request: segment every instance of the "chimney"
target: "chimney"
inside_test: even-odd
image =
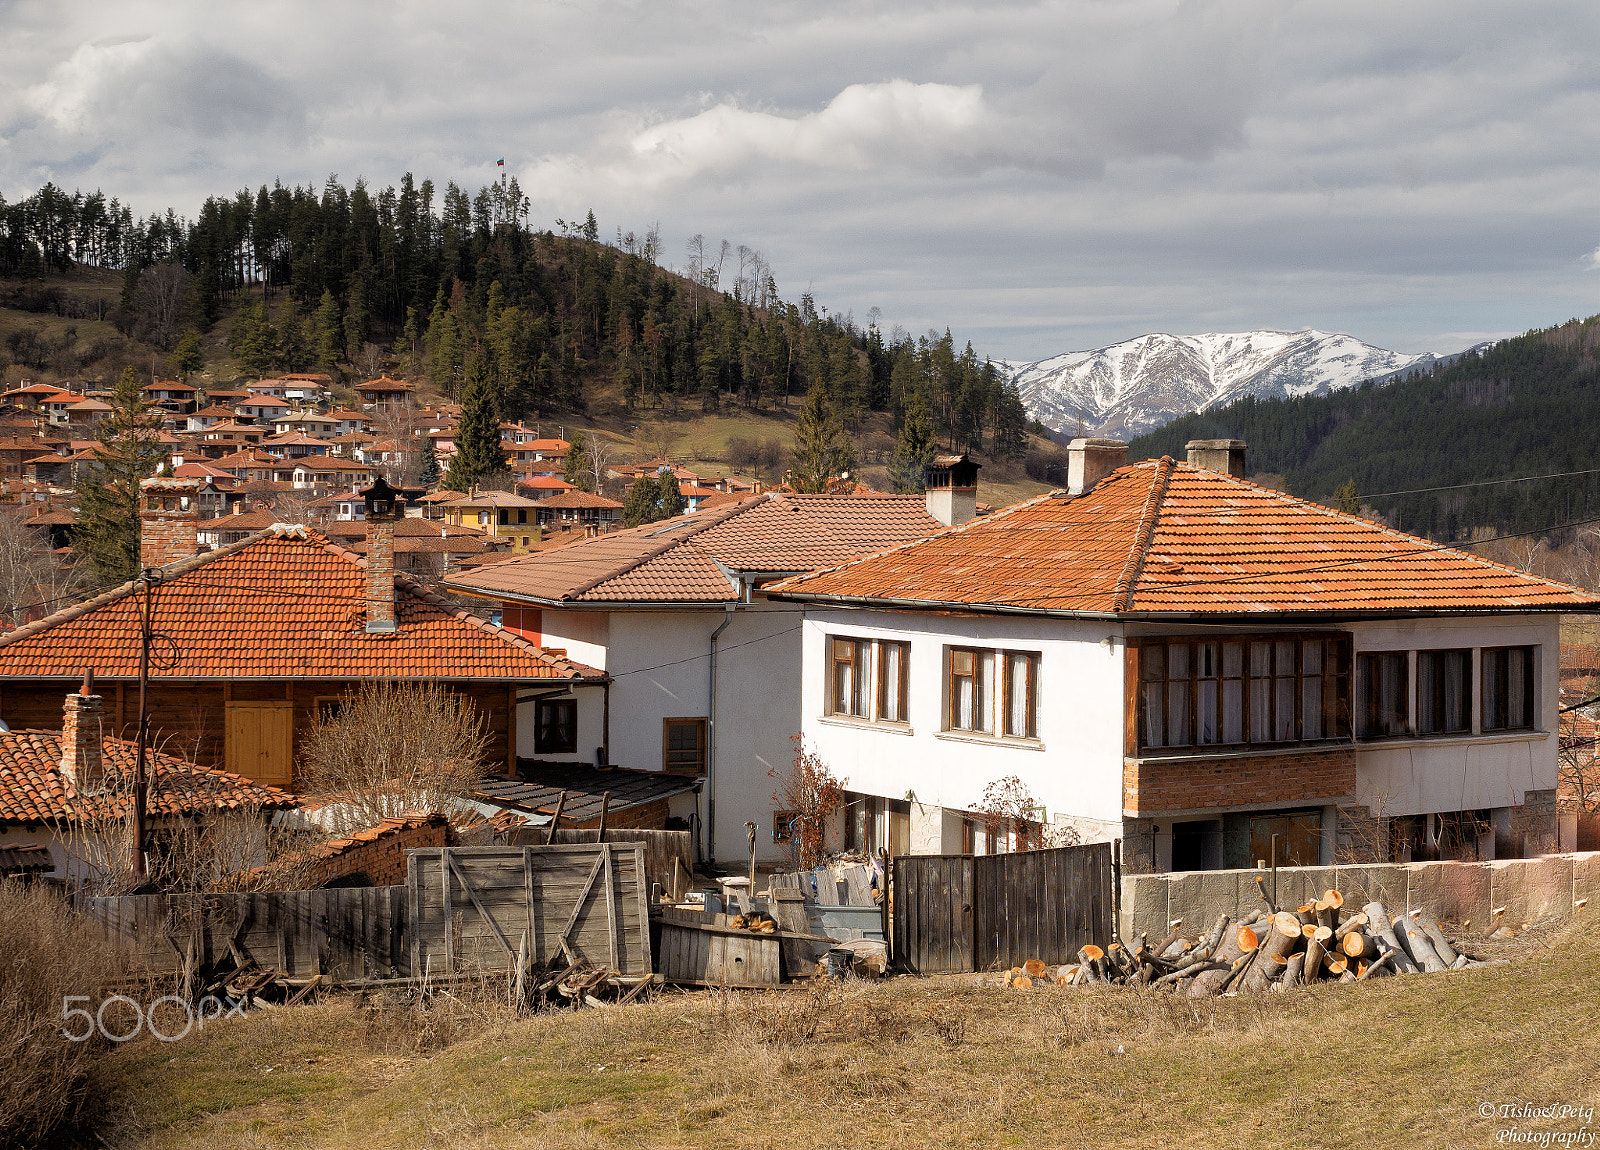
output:
[[[103,698],[94,692],[92,671],[86,671],[79,693],[67,695],[61,739],[62,757],[59,766],[64,777],[81,793],[89,793],[102,787],[105,775],[102,738]]]
[[[199,491],[200,481],[192,479],[151,478],[141,482],[140,541],[140,561],[143,568],[162,567],[198,554]]]
[[[924,469],[925,501],[928,514],[944,526],[954,526],[976,517],[976,479],[980,465],[971,461],[966,454],[936,456]]]
[[[1068,458],[1068,494],[1077,497],[1092,489],[1103,477],[1127,463],[1128,447],[1125,442],[1110,438],[1080,438],[1072,439],[1067,448]]]
[[[1186,445],[1187,462],[1191,465],[1241,479],[1245,477],[1246,442],[1242,440],[1225,439],[1192,440]]]
[[[381,476],[374,485],[362,492],[367,530],[367,613],[366,632],[370,634],[396,634],[394,566],[394,523],[399,514],[399,502],[395,492]]]

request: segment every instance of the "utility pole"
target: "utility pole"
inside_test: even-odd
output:
[[[139,669],[139,712],[136,747],[135,777],[132,797],[134,836],[132,867],[135,876],[142,879],[145,875],[146,799],[147,759],[149,723],[148,700],[149,667],[152,638],[153,584],[161,578],[160,568],[145,568],[139,577],[142,587],[140,636],[141,646]]]

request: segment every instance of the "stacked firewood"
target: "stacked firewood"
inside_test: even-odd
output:
[[[1356,912],[1346,913],[1342,893],[1328,889],[1321,898],[1292,910],[1269,907],[1236,922],[1225,912],[1205,934],[1184,937],[1181,921],[1171,923],[1171,934],[1153,945],[1145,933],[1133,948],[1114,942],[1106,949],[1091,945],[1080,949],[1077,962],[1052,971],[1034,959],[1011,974],[1007,983],[1021,987],[1045,982],[1067,987],[1096,983],[1166,987],[1199,999],[1231,992],[1262,992],[1325,980],[1351,982],[1403,973],[1447,971],[1479,963],[1452,944],[1426,909],[1392,918],[1381,902],[1370,902]]]

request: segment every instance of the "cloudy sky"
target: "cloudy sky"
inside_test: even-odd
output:
[[[272,3],[0,0],[0,192],[15,198],[46,181],[116,194],[139,210],[193,211],[204,196],[273,181],[320,184],[331,172],[385,186],[407,171],[477,187],[503,158],[531,197],[535,222],[596,212],[605,234],[660,222],[667,263],[682,265],[693,233],[761,249],[788,299],[809,287],[822,305],[918,331],[947,326],[986,355],[1023,360],[1144,334],[1319,326],[1402,351],[1453,350],[1473,340],[1600,312],[1600,11],[1594,0],[1337,0],[1063,0],[1055,3],[727,2]]]

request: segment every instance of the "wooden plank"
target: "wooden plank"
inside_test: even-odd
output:
[[[442,856],[448,863],[449,869],[460,882],[463,889],[482,918],[492,929],[494,934],[508,955],[514,956],[517,952],[508,939],[491,912],[480,899],[472,884],[455,860]],[[448,886],[448,877],[445,884]]]
[[[599,851],[595,855],[588,879],[573,905],[570,915],[558,938],[558,944],[570,961],[577,961],[569,944],[569,937],[593,888],[593,884],[609,859],[609,851]]]
[[[646,867],[646,851],[643,844],[636,843],[633,848],[633,861],[637,878],[636,885],[639,908],[638,911],[643,928],[639,933],[642,953],[640,957],[642,968],[647,971],[654,969],[651,951],[651,934],[648,923],[649,917],[649,876]]]
[[[603,863],[605,894],[609,965],[612,970],[620,970],[617,911],[612,861],[612,848],[602,843],[600,854]]]
[[[449,848],[440,848],[439,856],[439,868],[441,879],[441,894],[443,913],[445,961],[447,973],[455,973],[455,950],[454,922],[451,907],[451,874],[448,864]]]

